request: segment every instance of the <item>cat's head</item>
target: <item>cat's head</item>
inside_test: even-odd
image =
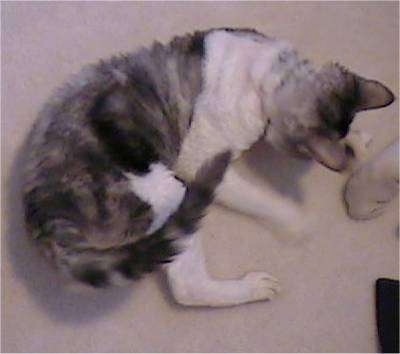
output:
[[[356,114],[360,111],[384,107],[394,102],[394,94],[382,84],[376,81],[365,79],[345,69],[337,64],[328,64],[312,77],[300,81],[294,80],[283,85],[276,90],[274,99],[275,107],[267,128],[266,140],[277,148],[298,156],[306,156],[311,157],[328,168],[338,171],[344,170],[354,156],[353,151],[343,143],[343,139],[349,131],[350,126]]]

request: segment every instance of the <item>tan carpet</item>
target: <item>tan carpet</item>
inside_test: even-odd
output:
[[[131,50],[150,43],[155,39],[166,41],[176,34],[218,26],[253,27],[267,34],[287,39],[296,44],[300,51],[318,64],[335,59],[367,77],[381,80],[398,93],[398,2],[274,3],[212,3],[44,3],[2,2],[2,170],[3,174],[2,219],[2,350],[10,352],[148,352],[227,352],[327,352],[375,352],[377,348],[374,312],[374,280],[382,276],[398,278],[398,239],[396,235],[398,202],[394,203],[386,215],[368,222],[355,222],[347,218],[342,205],[340,192],[345,178],[316,165],[308,169],[303,163],[281,159],[270,151],[262,162],[260,158],[263,147],[258,147],[243,165],[256,167],[265,175],[262,183],[270,183],[302,201],[316,221],[313,234],[304,240],[279,238],[251,219],[215,207],[205,222],[205,245],[210,271],[220,277],[238,276],[249,270],[266,270],[281,280],[284,292],[274,301],[223,309],[185,309],[174,304],[167,293],[163,276],[156,274],[147,277],[131,288],[110,290],[82,296],[63,293],[59,281],[28,244],[23,232],[18,155],[20,147],[41,105],[53,89],[84,64],[115,53]],[[370,155],[374,154],[398,136],[398,103],[384,109],[361,114],[355,124],[375,136]]]

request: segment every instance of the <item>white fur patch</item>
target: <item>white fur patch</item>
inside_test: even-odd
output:
[[[173,172],[161,163],[155,163],[150,165],[150,172],[143,176],[139,176],[129,173],[124,174],[129,179],[130,185],[135,194],[141,198],[144,201],[150,204],[155,215],[153,222],[146,233],[150,234],[160,228],[172,213],[176,211],[183,199],[186,189],[182,182],[175,178]]]
[[[279,83],[282,77],[282,73],[274,72],[273,65],[282,51],[291,48],[285,42],[263,39],[252,40],[250,35],[240,35],[223,31],[214,31],[206,37],[206,55],[204,61],[203,73],[204,77],[203,90],[196,101],[192,125],[183,143],[176,168],[180,175],[191,178],[205,160],[224,150],[229,149],[235,158],[242,152],[250,147],[262,134],[266,126],[267,116],[263,110],[264,104]]]

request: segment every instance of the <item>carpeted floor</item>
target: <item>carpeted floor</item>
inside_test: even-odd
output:
[[[266,3],[212,3],[112,3],[50,3],[2,2],[2,299],[2,351],[13,352],[359,352],[376,352],[377,346],[374,311],[374,281],[381,276],[398,278],[398,201],[380,218],[365,222],[356,222],[347,218],[341,200],[341,191],[345,178],[318,166],[286,159],[258,145],[240,164],[255,183],[269,183],[298,200],[314,219],[311,235],[304,239],[290,239],[276,236],[250,218],[215,207],[205,221],[205,246],[210,270],[217,277],[236,277],[250,270],[265,270],[281,280],[283,293],[273,301],[222,309],[190,309],[175,305],[168,294],[163,276],[153,273],[130,288],[96,292],[83,295],[65,293],[58,278],[27,242],[24,234],[20,193],[20,149],[39,108],[51,91],[84,64],[115,53],[129,51],[157,40],[166,41],[174,35],[198,29],[226,26],[255,28],[269,35],[284,38],[296,44],[299,51],[319,65],[327,61],[338,61],[364,76],[380,80],[398,94],[398,2]],[[375,137],[370,149],[370,157],[398,136],[398,101],[387,108],[360,114],[354,126],[363,128]]]

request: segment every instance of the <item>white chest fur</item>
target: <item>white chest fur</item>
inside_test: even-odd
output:
[[[176,179],[171,171],[161,163],[155,163],[150,166],[150,171],[147,175],[139,176],[129,173],[125,173],[128,179],[133,192],[143,200],[151,205],[154,213],[154,219],[150,227],[146,233],[150,234],[160,228],[172,213],[176,211],[182,201],[185,194],[186,188],[180,181]]]
[[[273,72],[272,67],[280,52],[288,46],[284,43],[264,38],[253,39],[252,35],[239,35],[222,31],[216,31],[208,35],[206,39],[206,54],[203,72],[203,89],[196,102],[194,110],[192,125],[185,140],[175,169],[178,174],[186,178],[191,178],[204,161],[224,150],[230,149],[235,157],[248,148],[259,138],[265,127],[267,118],[263,112],[263,99],[270,94],[279,82],[281,76]]]

